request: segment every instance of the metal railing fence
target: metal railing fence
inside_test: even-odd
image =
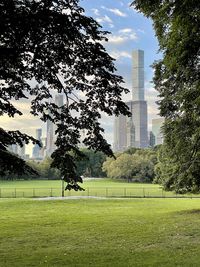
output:
[[[173,192],[168,192],[163,190],[162,187],[153,188],[151,187],[119,187],[121,188],[115,187],[88,187],[83,191],[77,191],[79,192],[71,191],[65,191],[64,194],[65,197],[75,196],[94,197],[117,197],[122,198],[120,197],[139,198],[200,198],[200,195],[190,194],[183,194],[185,195],[176,194]],[[62,196],[62,188],[55,187],[49,188],[43,187],[45,188],[18,188],[20,187],[15,188],[11,188],[1,187],[0,190],[0,198],[27,198],[50,197],[58,197]]]

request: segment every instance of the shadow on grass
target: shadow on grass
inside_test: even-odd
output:
[[[186,215],[189,214],[187,215],[196,214],[200,214],[200,209],[194,209],[190,210],[185,210],[177,212],[175,213],[177,214],[182,215]]]

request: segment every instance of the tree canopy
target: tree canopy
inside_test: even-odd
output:
[[[129,183],[130,181],[145,182],[152,182],[154,178],[155,175],[154,170],[155,165],[157,162],[157,154],[156,150],[152,149],[142,149],[133,148],[129,149],[123,153],[116,154],[116,160],[112,158],[108,158],[103,164],[103,170],[107,173],[107,177],[117,179],[126,179]]]
[[[154,78],[155,88],[158,90],[160,98],[159,102],[160,115],[165,117],[165,124],[163,129],[165,138],[165,141],[160,158],[160,166],[159,170],[160,180],[164,182],[168,189],[174,189],[178,191],[189,191],[200,190],[200,181],[199,177],[200,169],[200,26],[200,0],[187,0],[183,1],[175,0],[135,0],[132,4],[141,12],[146,16],[152,19],[155,32],[159,42],[160,50],[163,55],[163,59],[154,63],[155,73]]]
[[[104,48],[102,42],[107,40],[106,32],[102,30],[100,25],[92,18],[85,15],[84,9],[80,7],[78,0],[6,0],[0,0],[0,110],[0,115],[6,114],[12,117],[23,114],[15,105],[13,100],[31,99],[31,113],[44,121],[51,120],[56,126],[57,139],[56,144],[57,148],[52,155],[53,161],[51,166],[59,169],[63,178],[67,183],[66,189],[80,189],[78,182],[82,181],[76,170],[75,160],[82,156],[78,146],[82,130],[86,130],[86,136],[83,142],[85,146],[96,151],[102,151],[109,156],[113,155],[111,148],[103,136],[103,130],[99,121],[102,112],[110,115],[129,114],[128,108],[121,100],[122,93],[129,91],[121,86],[123,82],[122,77],[115,74],[116,70],[113,61]],[[4,165],[8,145],[14,143],[27,142],[34,139],[18,131],[14,132],[1,129],[0,136],[0,168]],[[66,101],[62,107],[58,107],[52,100],[55,92],[64,94]],[[31,87],[30,80],[36,85]],[[17,167],[12,169],[17,171]]]

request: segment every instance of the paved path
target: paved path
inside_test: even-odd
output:
[[[105,197],[101,197],[89,196],[70,196],[66,197],[49,197],[35,198],[35,200],[63,200],[78,199],[106,199]]]

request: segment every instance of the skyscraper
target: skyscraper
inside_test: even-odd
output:
[[[41,151],[41,147],[37,144],[35,144],[33,148],[32,157],[36,159],[38,159],[42,158]],[[36,139],[41,142],[42,133],[42,129],[41,128],[37,128],[39,129],[36,129]]]
[[[144,101],[144,51],[142,50],[134,50],[132,53],[132,101]]]
[[[114,151],[122,151],[130,147],[134,147],[143,148],[148,147],[148,142],[147,119],[147,104],[145,100],[144,93],[144,51],[140,50],[135,50],[132,54],[133,65],[132,74],[132,101],[127,102],[129,109],[132,114],[131,118],[121,115],[115,118],[114,127]]]
[[[10,151],[10,152],[15,154],[24,159],[25,159],[26,155],[25,154],[25,142],[23,142],[23,146],[21,148],[21,146],[17,144],[13,144],[8,146],[8,151]]]
[[[135,145],[135,128],[133,123],[133,119],[132,117],[128,117],[123,115],[119,115],[118,117],[115,117],[114,126],[114,141],[113,150],[116,151],[123,151],[129,147],[134,147]],[[129,109],[132,113],[133,106],[132,108],[133,101],[128,101],[130,102],[126,102],[126,104],[129,108]]]
[[[55,133],[56,129],[56,125],[54,125],[52,121],[48,120],[47,123],[47,131],[46,148],[46,155],[49,156],[51,155],[56,148],[55,143],[56,139],[56,135]],[[58,107],[59,109],[62,105],[63,107],[63,95],[61,94],[59,94],[55,96],[55,103]]]
[[[8,149],[11,153],[18,154],[18,145],[16,144],[11,144],[13,145],[9,145],[8,148]]]
[[[47,131],[46,136],[47,134],[46,143],[46,156],[51,156],[52,152],[53,154],[54,148],[54,131],[53,122],[49,120],[47,120]]]
[[[164,118],[158,118],[156,119],[152,119],[152,131],[155,141],[154,145],[158,145],[163,143],[163,138],[162,127],[164,122]]]

